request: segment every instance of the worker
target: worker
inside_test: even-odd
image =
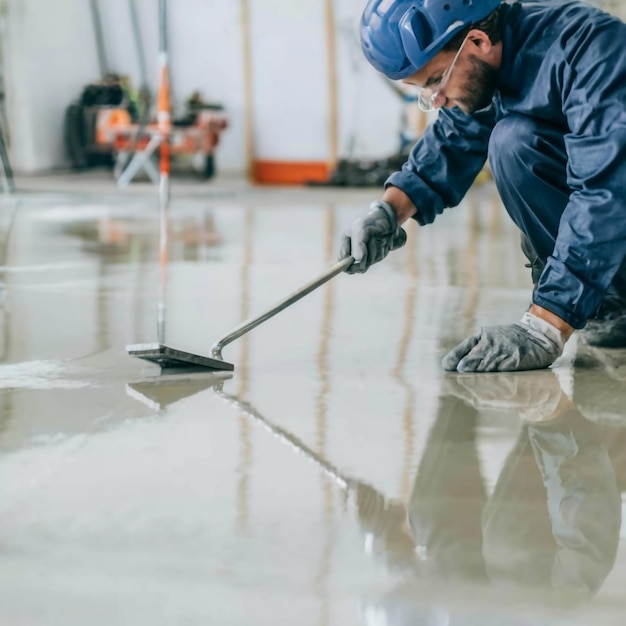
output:
[[[382,200],[372,204],[369,213],[353,222],[342,238],[341,255],[355,257],[347,273],[361,273],[407,241],[401,225],[411,217],[424,227],[446,208],[458,205],[487,161],[508,214],[521,231],[522,249],[529,260],[534,286],[531,306],[516,323],[483,328],[443,357],[443,368],[465,372],[513,371],[548,368],[562,353],[564,344],[577,328],[591,346],[626,347],[626,51],[626,23],[588,4],[566,0],[534,0],[530,2],[491,0],[369,0],[361,20],[362,49],[370,64],[389,78],[416,86],[422,111],[438,110],[438,116],[414,146],[407,163],[387,180]]]

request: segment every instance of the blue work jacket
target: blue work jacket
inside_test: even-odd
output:
[[[556,314],[576,328],[582,328],[599,307],[610,284],[626,256],[626,24],[585,3],[559,0],[506,3],[503,7],[502,62],[498,75],[498,86],[492,105],[470,116],[457,109],[441,109],[438,116],[415,146],[402,170],[391,175],[385,186],[396,186],[408,195],[419,210],[415,218],[422,226],[431,223],[444,209],[459,204],[486,161],[490,134],[495,124],[508,115],[523,115],[562,129],[567,155],[567,183],[571,190],[568,204],[562,216],[554,249],[533,295],[533,301]]]

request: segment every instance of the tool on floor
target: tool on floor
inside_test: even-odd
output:
[[[159,216],[160,231],[159,236],[159,291],[157,313],[157,343],[131,345],[127,347],[129,355],[156,363],[163,369],[192,368],[233,371],[234,366],[223,361],[186,352],[164,345],[166,309],[165,305],[167,278],[168,252],[168,218],[170,199],[170,150],[171,112],[169,85],[169,65],[166,27],[167,23],[167,0],[159,0],[160,50],[160,77],[158,99],[158,112],[160,157]]]

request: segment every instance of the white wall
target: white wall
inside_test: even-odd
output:
[[[12,141],[11,150],[15,169],[29,171],[49,168],[63,163],[63,139],[62,124],[65,107],[87,81],[91,80],[97,71],[97,54],[85,25],[89,22],[89,4],[84,0],[10,0],[8,6],[5,51],[5,61],[7,104]]]
[[[339,102],[339,150],[341,156],[353,155],[362,158],[376,158],[393,153],[398,147],[401,115],[404,105],[385,83],[385,79],[368,63],[361,51],[359,35],[359,22],[364,0],[335,0],[335,29],[336,35]]]
[[[259,158],[271,160],[327,160],[329,155],[327,59],[324,14],[324,2],[320,0],[253,0],[250,4],[250,25],[252,53],[254,119],[255,129],[254,137],[255,153]]]
[[[88,0],[9,0],[6,47],[8,109],[13,140],[12,156],[16,170],[28,172],[66,166],[63,143],[63,117],[66,106],[78,96],[84,84],[99,77],[99,68]],[[324,1],[318,0],[249,0],[252,59],[253,135],[256,159],[322,161],[329,157],[328,65]],[[185,98],[196,88],[208,98],[225,104],[232,126],[224,136],[218,155],[219,170],[243,172],[246,167],[244,64],[239,0],[172,0],[170,4],[169,27],[174,98],[180,112]],[[354,146],[353,156],[364,158],[386,156],[397,148],[402,104],[361,56],[358,41],[358,22],[363,0],[335,0],[338,86],[339,150],[342,157]],[[100,0],[109,69],[131,75],[135,84],[139,85],[139,68],[132,33],[128,0]],[[158,35],[156,0],[138,0],[151,87],[156,87]]]

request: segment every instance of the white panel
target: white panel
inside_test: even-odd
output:
[[[340,157],[371,158],[386,157],[398,151],[403,102],[386,83],[384,77],[369,65],[362,52],[360,43],[359,24],[364,2],[352,0],[335,0],[339,105]]]
[[[283,0],[251,0],[251,37],[254,81],[253,90],[256,134],[255,139],[256,159],[302,161],[329,159],[328,130],[328,110],[327,57],[325,22],[325,4],[320,0],[298,0],[294,3]]]
[[[99,6],[102,20],[103,36],[105,43],[107,64],[109,71],[130,76],[135,87],[140,87],[140,72],[137,48],[134,38],[131,19],[130,0],[99,0]],[[154,0],[136,0],[140,26],[140,31],[146,63],[148,83],[152,92],[156,90],[158,75],[158,65],[157,61],[158,47],[158,3]],[[173,5],[169,10],[171,19],[173,11]]]
[[[63,136],[64,110],[79,94],[84,84],[98,75],[96,50],[92,33],[84,24],[91,24],[88,3],[84,0],[23,0],[10,3],[7,30],[7,77],[8,113],[13,137],[12,156],[15,169],[30,171],[58,166],[66,163]]]
[[[231,126],[224,134],[216,156],[218,168],[243,171],[246,167],[245,146],[245,118],[242,47],[239,2],[234,0],[175,0],[170,2],[172,7],[170,25],[172,56],[172,76],[175,101],[179,106],[196,89],[200,89],[207,100],[220,102],[225,106]]]

